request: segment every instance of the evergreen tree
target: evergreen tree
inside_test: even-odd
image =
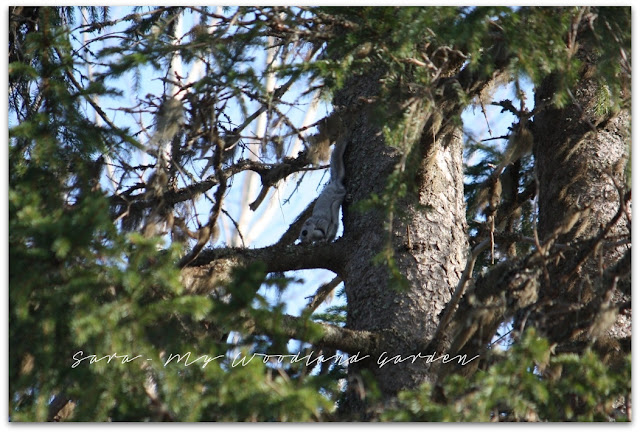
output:
[[[341,421],[345,420],[424,421],[591,421],[630,420],[631,366],[630,7],[507,7],[143,7],[113,18],[109,8],[15,7],[9,8],[9,396],[11,421]],[[289,205],[302,202],[307,176],[326,169],[332,144],[346,143],[342,236],[333,242],[295,243],[303,223],[312,213],[314,200],[302,211]],[[300,285],[298,270],[327,269],[337,276],[319,289],[299,315],[286,314],[287,294]],[[501,122],[512,123],[504,135],[480,142],[465,132],[461,113],[473,105],[486,116],[496,106]],[[257,234],[276,235],[273,214],[280,205],[288,223],[269,246],[256,247]],[[335,290],[337,302],[320,314],[317,307]],[[313,116],[320,100],[332,102],[329,114]],[[500,89],[514,89],[508,99],[495,99]]]

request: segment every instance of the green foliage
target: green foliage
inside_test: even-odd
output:
[[[487,422],[493,419],[512,421],[628,421],[618,407],[631,392],[631,358],[627,357],[620,369],[613,371],[591,349],[582,354],[552,354],[552,349],[546,340],[537,336],[533,329],[528,329],[521,341],[515,344],[503,353],[496,355],[497,361],[486,370],[477,372],[470,379],[455,375],[447,377],[438,393],[446,402],[434,399],[434,391],[432,385],[424,385],[419,390],[402,392],[399,396],[399,407],[384,414],[382,419],[387,421],[474,422]]]
[[[416,174],[421,167],[411,163],[421,160],[420,136],[429,120],[439,126],[438,112],[441,99],[445,83],[456,91],[457,103],[464,107],[471,101],[456,79],[466,73],[490,78],[499,70],[511,82],[526,78],[536,87],[552,74],[555,78],[556,91],[552,103],[561,106],[572,101],[571,91],[583,67],[575,40],[584,8],[576,7],[553,8],[549,7],[512,8],[506,7],[383,7],[337,8],[319,8],[343,26],[327,45],[325,57],[304,68],[323,78],[328,87],[334,91],[350,83],[347,78],[368,74],[380,76],[373,117],[379,119],[386,144],[400,149],[400,161],[390,176],[383,195],[373,195],[362,203],[363,208],[376,207],[388,215],[387,222],[400,213],[398,200],[414,189]],[[598,29],[579,29],[592,35],[593,48],[600,54],[607,50],[609,54],[598,59],[598,75],[608,92],[603,92],[598,109],[605,112],[618,105],[620,98],[620,83],[626,82],[621,73],[619,51],[630,53],[628,12],[625,8],[602,9],[591,11],[605,16]],[[471,179],[465,192],[470,203],[474,203],[481,186],[489,174],[487,168],[496,166],[502,159],[502,152],[493,147],[477,144],[473,150],[483,150],[487,156],[466,172]],[[394,281],[399,281],[390,251],[380,251],[379,262],[387,264]],[[468,218],[474,231],[477,209],[470,205]],[[532,214],[529,208],[522,217],[521,226],[529,226]],[[522,181],[531,176],[528,170],[523,173]],[[384,233],[392,233],[391,227],[383,227]],[[445,119],[444,122],[454,123],[457,119]],[[605,84],[610,81],[617,83],[609,87]]]
[[[558,104],[570,101],[567,91],[575,80],[581,64],[567,49],[566,39],[579,8],[352,7],[348,8],[224,8],[221,13],[235,18],[207,28],[204,20],[179,41],[172,34],[185,7],[138,8],[129,16],[110,22],[108,8],[89,8],[85,33],[98,32],[117,23],[122,42],[91,53],[92,66],[101,66],[90,81],[79,71],[85,60],[73,46],[70,28],[77,14],[74,8],[39,7],[15,28],[9,67],[9,343],[9,415],[12,421],[45,421],[52,397],[62,395],[75,402],[72,421],[307,421],[329,419],[341,394],[344,366],[334,365],[328,374],[311,374],[297,362],[264,360],[255,354],[292,354],[290,324],[284,314],[286,303],[266,296],[261,288],[281,294],[292,280],[268,272],[260,262],[235,270],[229,283],[204,296],[186,292],[177,265],[185,246],[127,231],[117,222],[127,214],[113,204],[118,194],[107,197],[101,174],[106,159],[119,157],[122,163],[121,183],[136,191],[147,165],[137,173],[127,157],[143,147],[141,134],[122,124],[100,126],[86,114],[90,98],[124,95],[114,84],[149,70],[166,71],[174,54],[187,64],[202,59],[207,75],[190,85],[194,91],[185,102],[193,132],[176,162],[191,169],[212,153],[211,140],[236,132],[233,111],[248,119],[252,103],[272,108],[275,93],[264,86],[265,73],[278,72],[277,89],[310,79],[328,95],[373,72],[380,77],[373,110],[387,144],[398,149],[399,161],[382,194],[372,195],[360,209],[388,213],[386,230],[415,190],[413,180],[420,160],[419,137],[442,97],[440,83],[454,81],[462,69],[488,77],[495,72],[497,52],[508,58],[507,75],[526,75],[537,85],[552,72],[559,78]],[[444,388],[447,404],[433,403],[429,386],[400,395],[401,408],[385,415],[388,420],[485,420],[496,410],[521,420],[533,413],[543,420],[608,420],[611,400],[628,394],[628,364],[619,373],[607,371],[595,354],[551,356],[545,341],[529,335],[470,381],[449,377]],[[626,101],[616,99],[625,90],[624,69],[617,61],[616,46],[628,51],[631,16],[626,8],[597,8],[604,20],[597,20],[592,43],[602,59],[597,68],[603,84],[597,110],[607,114]],[[316,341],[321,331],[311,319],[342,325],[347,321],[344,305],[311,317],[299,334]],[[274,41],[284,47],[280,65],[270,64],[265,72],[253,66],[280,27],[290,30]],[[495,148],[478,146],[486,158],[468,171],[473,187],[490,175],[485,168],[501,159]],[[395,286],[406,284],[390,244],[377,254],[375,265],[388,267]],[[300,134],[283,116],[270,120],[270,125],[285,125],[283,136],[296,137]],[[153,108],[157,98],[146,96],[136,100],[136,115]],[[453,83],[460,107],[470,102],[460,86]],[[525,235],[532,218],[530,209],[520,217]],[[558,378],[538,373],[558,368],[564,373]],[[532,179],[523,176],[519,189]],[[526,160],[522,171],[532,172]],[[164,85],[176,78],[167,74]]]
[[[344,326],[346,323],[346,305],[340,305],[336,306],[331,306],[326,309],[323,313],[319,313],[313,314],[312,319],[321,321],[339,326]]]
[[[46,421],[52,396],[61,395],[74,401],[73,421],[218,420],[306,421],[319,419],[322,412],[331,410],[331,402],[319,392],[313,377],[292,381],[281,375],[272,376],[271,369],[257,358],[246,365],[234,365],[226,344],[214,338],[212,316],[222,321],[234,314],[277,329],[273,322],[281,318],[282,304],[266,308],[266,300],[255,297],[262,282],[282,288],[290,282],[281,278],[266,278],[259,263],[241,272],[227,290],[234,293],[229,304],[211,297],[185,293],[176,264],[182,252],[177,243],[162,251],[157,250],[163,240],[117,230],[109,204],[100,186],[96,155],[129,145],[130,140],[121,141],[123,133],[99,128],[84,115],[80,105],[88,95],[105,95],[111,91],[99,83],[79,91],[68,79],[73,63],[69,61],[67,28],[59,26],[26,36],[33,57],[10,67],[11,82],[41,86],[42,109],[30,113],[10,130],[9,244],[10,388],[12,421]],[[148,60],[145,54],[122,57],[121,69],[112,70],[111,77]],[[171,356],[189,354],[192,364],[178,363]],[[54,9],[42,8],[42,20],[58,15]],[[208,363],[202,356],[224,356]],[[239,323],[230,319],[224,326],[230,328]],[[274,342],[287,343],[275,333]]]
[[[606,105],[610,105],[611,111],[617,112],[620,107],[630,107],[631,75],[631,33],[627,30],[631,29],[631,15],[630,7],[599,7],[597,10],[598,18],[594,23],[594,31],[587,33],[589,40],[596,52],[598,59],[594,75],[608,94]],[[619,59],[622,54],[623,60]]]

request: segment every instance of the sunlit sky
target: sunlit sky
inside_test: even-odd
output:
[[[272,208],[265,211],[266,203],[254,214],[250,211],[248,217],[254,224],[248,227],[251,237],[256,237],[249,246],[254,247],[267,246],[276,242],[298,215],[320,192],[324,183],[328,180],[328,175],[321,171],[306,174],[298,185],[299,178],[287,182],[274,191],[275,197]],[[128,73],[116,80],[110,80],[106,83],[122,92],[122,97],[102,98],[97,102],[117,126],[131,128],[132,133],[140,131],[140,126],[135,121],[134,117],[117,110],[125,106],[132,107],[138,105],[139,100],[150,94],[159,99],[165,91],[161,79],[167,73],[144,66],[136,74]],[[465,134],[476,140],[491,138],[489,129],[494,137],[505,135],[514,118],[509,115],[500,114],[501,108],[485,104],[484,111],[478,106],[469,107],[462,115]],[[319,286],[331,280],[335,274],[326,270],[310,270],[287,274],[305,280],[303,284],[293,283],[280,299],[287,302],[287,313],[296,314],[306,305],[306,296],[312,295]],[[235,177],[225,202],[225,209],[238,222],[241,214],[241,186],[245,181],[245,173]],[[192,64],[174,64],[180,75],[191,80],[198,80],[203,72]],[[308,105],[292,106],[287,113],[296,125],[302,126]],[[139,118],[147,130],[136,136],[141,143],[146,142],[145,134],[152,133],[154,120],[152,113],[143,113]],[[223,214],[221,235],[216,245],[230,244],[229,234],[234,224]],[[97,34],[83,34],[76,30],[73,34],[74,47],[78,49]],[[307,120],[309,125],[323,117],[331,107],[321,100],[312,118]],[[111,20],[132,13],[131,7],[117,6],[110,10]],[[495,93],[494,100],[515,99],[513,88],[502,88]],[[94,53],[106,46],[120,43],[119,39],[107,39],[91,44],[91,49]],[[191,28],[194,16],[190,13],[185,13],[179,35]],[[200,220],[207,220],[210,204],[203,201],[198,209]],[[255,52],[255,61],[258,67],[264,67],[265,52]],[[150,163],[150,157],[142,151],[135,156],[137,163]],[[301,86],[290,91],[289,101],[300,100]],[[530,94],[527,101],[530,109],[533,104],[530,85],[524,89]],[[119,23],[111,31],[122,31],[126,25]],[[107,190],[113,190],[105,176],[104,185]],[[87,110],[91,119],[95,116],[88,103]],[[79,15],[75,26],[83,24]],[[89,70],[78,70],[88,76]],[[254,194],[259,192],[259,181]],[[502,145],[501,141],[495,141],[495,145]],[[311,98],[306,98],[305,103],[311,102]],[[242,119],[239,111],[236,119]],[[93,69],[93,74],[101,71]],[[254,103],[253,108],[257,109],[258,105]],[[248,157],[245,150],[243,157]],[[250,202],[256,197],[250,197]]]

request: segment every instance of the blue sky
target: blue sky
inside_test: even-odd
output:
[[[267,246],[277,241],[297,216],[320,192],[328,177],[323,171],[308,172],[298,186],[297,178],[281,186],[275,191],[277,203],[251,247]],[[117,80],[108,80],[108,85],[115,87],[122,92],[122,96],[117,98],[101,98],[99,104],[116,125],[130,127],[132,131],[137,131],[141,128],[136,123],[134,117],[125,115],[119,108],[138,105],[138,99],[150,94],[158,98],[162,96],[164,89],[160,78],[164,76],[166,71],[158,71],[148,67],[140,69],[137,74],[127,73]],[[501,108],[485,105],[486,118],[479,106],[473,106],[466,109],[462,116],[465,133],[477,140],[491,138],[487,122],[494,137],[504,135],[514,119],[508,115],[500,114]],[[288,304],[288,313],[297,314],[306,303],[305,297],[312,295],[319,286],[333,279],[333,273],[325,270],[311,270],[291,273],[304,280],[305,284],[293,284],[280,298]],[[241,189],[237,187],[246,181],[244,175],[240,175],[233,179],[233,185],[225,202],[225,209],[237,220],[240,214]],[[302,126],[306,106],[295,106],[287,113],[297,126]],[[513,88],[502,88],[495,93],[493,100],[514,99]],[[111,9],[111,18],[121,17],[131,12],[131,7],[117,6]],[[119,44],[119,39],[107,39],[90,46],[94,52],[106,46]],[[153,113],[140,114],[140,119],[150,133],[153,129]],[[322,117],[330,108],[327,103],[321,101],[311,123]],[[207,218],[210,205],[202,202],[197,208],[201,220]],[[90,40],[94,35],[84,35],[75,31],[75,46],[79,48],[88,36]],[[187,12],[184,18],[182,33],[191,28],[193,15]],[[141,152],[133,156],[137,163],[150,163],[150,157]],[[264,64],[265,52],[255,52],[256,64],[260,65]],[[188,75],[194,65],[182,64],[182,76]],[[257,221],[262,217],[263,210],[259,209],[255,215],[250,215],[250,219]],[[529,94],[527,103],[532,106],[531,85],[524,88]],[[230,241],[223,234],[216,244],[221,245]],[[121,31],[126,27],[122,23],[114,26],[113,31]],[[294,92],[288,100],[296,100],[300,96]],[[143,143],[147,140],[142,133],[138,138]],[[105,179],[104,186],[110,188],[109,182]],[[225,226],[230,227],[231,223],[226,219]],[[93,111],[87,103],[88,114]],[[495,145],[502,145],[501,141],[496,141]],[[81,19],[77,18],[77,24],[81,24]],[[239,112],[236,119],[242,119]],[[83,69],[82,74],[89,73]],[[101,72],[95,69],[93,73]]]

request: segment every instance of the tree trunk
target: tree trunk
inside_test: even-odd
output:
[[[557,243],[577,245],[547,270],[548,276],[541,281],[540,294],[543,303],[548,305],[543,318],[539,318],[541,328],[551,341],[560,343],[558,351],[579,351],[596,338],[601,342],[595,345],[609,352],[629,352],[631,331],[630,285],[630,193],[626,193],[625,176],[629,156],[630,114],[626,109],[611,113],[604,111],[598,101],[607,100],[607,89],[595,80],[595,65],[588,57],[592,54],[583,52],[586,62],[582,75],[574,91],[575,101],[561,110],[546,104],[557,90],[552,76],[536,91],[536,105],[547,107],[536,116],[534,124],[536,170],[539,183],[539,219],[538,232],[541,239],[547,239],[573,219],[578,219],[568,232],[559,236]]]
[[[383,336],[379,353],[365,361],[350,365],[349,411],[356,409],[367,391],[362,378],[365,369],[372,375],[383,396],[393,396],[401,389],[414,388],[424,382],[433,380],[429,363],[419,359],[415,362],[389,363],[381,368],[376,362],[380,359],[416,355],[424,348],[433,336],[438,324],[438,315],[449,300],[463,269],[467,244],[462,165],[462,133],[458,130],[435,137],[431,132],[423,133],[418,148],[409,158],[420,158],[416,189],[400,201],[391,228],[385,223],[390,215],[380,210],[357,211],[353,205],[376,194],[382,194],[395,165],[401,163],[402,156],[399,150],[386,145],[379,127],[367,113],[363,112],[353,125],[345,156],[347,191],[352,200],[344,207],[345,238],[340,241],[346,244],[344,275],[348,304],[347,325],[349,329],[375,331]],[[407,288],[399,289],[393,285],[389,266],[374,263],[374,257],[390,246],[396,265],[407,281]],[[375,78],[367,88],[366,79],[339,95],[336,102],[339,106],[358,97],[369,97],[375,93]],[[419,112],[421,128],[426,128],[430,113]]]
[[[514,318],[514,337],[526,326],[532,326],[557,346],[555,351],[581,352],[594,340],[596,348],[613,364],[630,350],[631,321],[630,284],[630,195],[625,186],[625,172],[629,156],[629,112],[624,110],[611,114],[598,114],[596,100],[602,100],[602,89],[593,78],[593,69],[589,64],[573,90],[575,102],[562,109],[553,108],[549,102],[558,90],[552,76],[536,92],[536,114],[532,125],[538,194],[539,217],[537,226],[538,246],[527,256],[502,262],[477,278],[462,300],[445,334],[453,341],[451,347],[442,341],[435,341],[433,345],[462,353],[478,353],[486,348],[498,327],[507,320]],[[451,363],[439,374],[443,377],[454,372],[470,376],[478,366],[470,364],[462,368]]]

